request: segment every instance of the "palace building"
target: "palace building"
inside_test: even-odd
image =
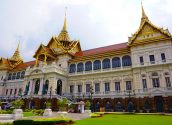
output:
[[[71,101],[92,99],[92,110],[97,111],[127,111],[131,103],[136,111],[149,109],[152,112],[168,112],[172,111],[172,87],[171,83],[172,79],[172,36],[168,30],[159,27],[153,24],[145,13],[142,5],[142,17],[137,31],[130,37],[129,37],[127,42],[83,51],[80,45],[80,41],[74,40],[71,39],[67,31],[66,17],[65,15],[64,24],[62,29],[58,36],[53,36],[47,43],[47,45],[40,44],[40,45],[33,56],[35,59],[29,62],[24,62],[19,51],[19,44],[11,58],[0,58],[0,93],[1,99],[11,100],[17,98],[23,98],[25,101],[25,107],[30,108],[43,108],[43,105],[46,100],[51,100],[54,109],[56,109],[56,103],[59,99],[66,98],[70,99]]]

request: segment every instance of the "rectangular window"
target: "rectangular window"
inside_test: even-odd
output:
[[[70,93],[74,93],[74,85],[70,85]]]
[[[78,85],[78,93],[81,93],[82,91],[82,85]]]
[[[90,91],[90,84],[86,84],[86,92],[89,93]]]
[[[144,60],[142,55],[140,58],[140,64],[143,65],[144,65]]]
[[[6,89],[6,95],[8,95],[8,89]]]
[[[154,55],[149,55],[151,65],[152,64],[156,63],[155,62],[155,58]]]
[[[109,92],[110,90],[110,84],[109,83],[105,83],[105,92]]]
[[[132,90],[131,81],[126,81],[126,90]]]
[[[161,56],[162,62],[166,62],[166,60],[165,53],[161,53]]]
[[[12,93],[13,89],[10,89],[10,95],[12,95]]]
[[[101,84],[97,83],[95,85],[95,92],[100,92],[100,85]]]
[[[147,84],[146,79],[142,79],[143,89],[146,89],[147,88]]]
[[[166,85],[166,87],[171,87],[171,84],[170,77],[165,77]]]
[[[153,87],[154,88],[159,88],[160,87],[159,78],[154,78],[152,79]]]
[[[120,82],[115,82],[115,91],[120,91]]]

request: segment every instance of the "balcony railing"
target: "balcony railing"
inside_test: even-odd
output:
[[[162,95],[160,96],[167,95],[172,95],[172,87],[160,87],[158,88],[141,89],[130,90],[118,91],[120,90],[114,91],[99,92],[95,92],[92,94],[92,98],[119,98],[117,97],[124,98],[134,97],[143,96],[153,96]],[[71,93],[64,92],[61,96],[57,94],[55,94],[55,92],[52,92],[53,94],[50,95],[49,91],[48,93],[44,95],[32,94],[25,95],[19,96],[10,95],[2,96],[0,98],[3,99],[8,99],[25,98],[52,98],[63,99],[65,97],[72,99],[73,98],[91,98],[91,94],[88,92]]]

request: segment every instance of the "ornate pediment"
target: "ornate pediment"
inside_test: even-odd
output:
[[[165,31],[163,28],[160,28],[151,23],[151,21],[150,21],[145,13],[143,6],[142,7],[142,16],[139,28],[131,37],[129,37],[128,45],[131,46],[139,45],[147,43],[155,42],[160,41],[168,40],[172,38],[170,33],[167,28]]]

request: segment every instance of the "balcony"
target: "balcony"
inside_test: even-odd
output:
[[[92,74],[100,73],[111,72],[120,71],[131,70],[132,66],[125,66],[121,67],[112,68],[102,69],[104,68],[96,70],[91,70],[87,71],[79,72],[68,73],[69,76],[81,75]]]
[[[26,70],[25,76],[32,74],[31,73],[35,74],[50,73],[57,73],[63,75],[67,75],[67,71],[61,67],[58,66],[54,63],[47,65],[42,65],[35,67],[37,66],[33,67],[28,67]]]

